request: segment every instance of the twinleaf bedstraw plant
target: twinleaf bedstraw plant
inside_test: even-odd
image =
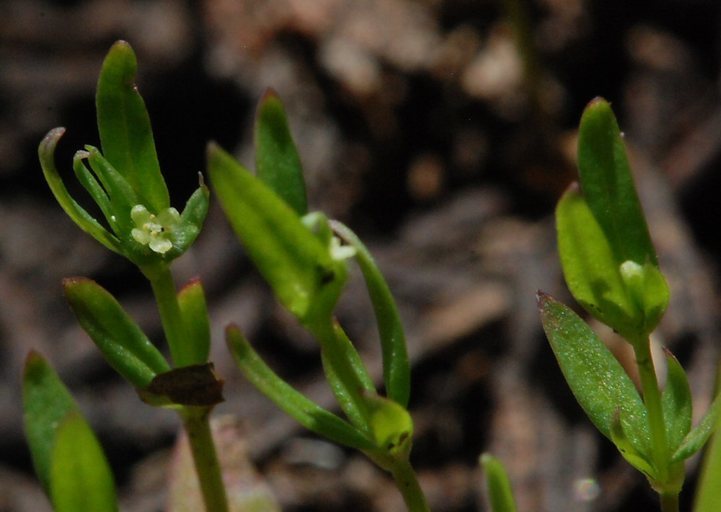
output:
[[[386,282],[365,246],[349,228],[316,212],[308,212],[302,168],[279,98],[271,91],[260,102],[255,126],[256,172],[255,176],[214,143],[208,146],[208,164],[216,195],[248,254],[283,305],[318,339],[324,372],[346,420],[319,406],[287,384],[265,364],[234,324],[227,328],[227,344],[242,373],[261,391],[305,427],[337,443],[363,451],[374,463],[391,473],[410,511],[429,510],[409,460],[414,426],[407,408],[410,391],[410,371],[403,331],[396,306]],[[54,151],[64,129],[52,129],[40,144],[39,155],[44,174],[56,199],[74,222],[110,250],[131,260],[149,281],[156,300],[171,358],[167,360],[109,292],[85,277],[64,280],[65,294],[82,327],[101,351],[108,363],[136,389],[147,404],[176,410],[187,433],[206,510],[216,512],[230,510],[209,425],[209,413],[221,399],[222,384],[208,361],[211,328],[201,281],[193,280],[177,292],[170,263],[186,251],[197,238],[208,210],[209,192],[202,179],[181,213],[172,206],[156,154],[149,118],[143,101],[134,84],[137,60],[130,46],[121,40],[112,47],[104,62],[97,87],[96,106],[101,149],[86,145],[73,159],[75,175],[97,206],[103,220],[98,220],[70,196],[54,164]],[[103,452],[67,389],[43,357],[32,352],[27,361],[23,382],[25,427],[36,471],[57,511],[117,511],[113,479]],[[349,259],[358,263],[375,311],[382,352],[385,395],[380,395],[359,354],[332,313],[347,280]]]
[[[409,461],[413,429],[411,417],[406,408],[410,391],[410,373],[404,335],[396,306],[386,282],[368,251],[355,234],[340,222],[328,220],[321,212],[307,212],[301,164],[287,125],[282,105],[274,93],[270,92],[260,101],[255,132],[257,178],[214,143],[208,146],[209,171],[216,195],[249,256],[273,290],[278,299],[319,342],[323,369],[327,380],[347,420],[322,408],[292,388],[267,366],[234,324],[226,329],[228,346],[238,366],[247,378],[282,409],[307,428],[337,443],[360,450],[379,466],[392,474],[409,510],[426,511],[428,506]],[[355,259],[364,278],[375,313],[382,352],[385,396],[380,395],[357,351],[332,313],[347,279],[349,259]]]
[[[566,380],[579,403],[598,430],[612,441],[626,460],[645,475],[660,497],[661,511],[678,511],[680,490],[684,481],[684,461],[701,449],[711,434],[721,410],[721,401],[717,396],[706,416],[692,429],[692,402],[687,376],[676,358],[666,349],[665,354],[668,370],[665,389],[660,389],[651,355],[649,336],[659,323],[669,303],[669,288],[659,266],[633,182],[622,136],[610,106],[604,99],[596,99],[587,106],[579,127],[578,162],[580,185],[572,184],[559,201],[556,211],[558,247],[564,275],[572,295],[587,312],[622,336],[633,348],[641,384],[640,396],[628,374],[587,324],[569,308],[543,293],[537,295],[543,327]]]
[[[150,341],[109,292],[87,278],[67,278],[63,282],[67,300],[82,326],[113,368],[138,390],[142,399],[151,404],[176,410],[188,435],[204,500],[208,510],[227,511],[227,499],[209,426],[209,412],[221,398],[222,382],[216,378],[209,362],[210,332],[204,295],[200,281],[193,280],[177,293],[170,267],[172,261],[187,250],[199,234],[208,209],[209,191],[202,181],[181,212],[171,206],[167,187],[160,170],[149,119],[144,103],[135,86],[136,59],[130,45],[119,41],[111,49],[102,66],[96,93],[97,121],[102,149],[86,146],[74,154],[73,165],[75,175],[95,203],[104,220],[100,222],[70,196],[55,167],[54,150],[64,131],[63,127],[51,130],[39,145],[39,157],[46,180],[60,205],[75,223],[107,248],[133,262],[149,281],[155,296],[171,356],[169,361]],[[24,397],[26,430],[36,471],[49,493],[56,510],[87,510],[87,496],[105,489],[91,510],[116,510],[110,475],[100,486],[84,479],[102,461],[99,450],[85,450],[82,439],[92,437],[76,406],[53,371],[39,355],[30,355],[24,377]]]

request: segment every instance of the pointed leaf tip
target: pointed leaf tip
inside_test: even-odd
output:
[[[260,102],[261,104],[268,100],[273,99],[281,100],[279,95],[275,89],[271,87],[268,87],[264,92],[261,98]]]
[[[254,139],[256,155],[256,175],[271,188],[300,215],[307,213],[307,201],[302,164],[290,130],[284,106],[279,96],[271,89],[267,89],[258,104],[254,130]]]
[[[536,295],[537,304],[539,308],[543,308],[547,302],[551,299],[551,296],[541,290],[537,290]]]

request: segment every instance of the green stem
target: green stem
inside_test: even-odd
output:
[[[193,364],[194,360],[186,339],[186,333],[174,283],[168,264],[161,264],[151,270],[143,269],[151,284],[158,307],[164,332],[170,351],[174,366],[179,367]]]
[[[206,510],[210,512],[228,512],[228,506],[226,493],[209,422],[210,407],[186,407],[179,411],[189,443]],[[165,336],[169,346],[174,365],[180,368],[194,363],[193,355],[188,342],[173,277],[168,265],[162,263],[154,266],[141,269],[150,282],[158,307]]]
[[[653,458],[658,474],[659,483],[663,485],[669,480],[670,457],[661,400],[661,395],[650,350],[650,342],[646,339],[634,344],[636,360],[642,386],[643,398],[648,414]],[[662,502],[667,498],[662,493]]]
[[[394,460],[394,464],[390,467],[390,471],[395,481],[397,487],[401,493],[405,503],[409,512],[431,512],[424,494],[419,484],[416,474],[408,460],[404,458]]]
[[[189,443],[205,506],[206,512],[225,512],[229,511],[226,492],[209,422],[210,407],[185,407],[180,413]]]
[[[362,393],[376,393],[374,385],[360,357],[355,348],[332,318],[324,318],[312,323],[309,327],[320,343],[323,366],[328,380],[341,408],[354,426],[366,433],[370,432],[369,427],[367,407]]]

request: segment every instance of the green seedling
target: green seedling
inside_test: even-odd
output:
[[[79,322],[110,365],[134,387],[146,403],[176,410],[188,434],[206,509],[220,512],[229,509],[208,421],[210,411],[221,399],[222,381],[216,378],[208,361],[210,342],[209,320],[201,283],[195,279],[177,293],[171,271],[171,262],[187,251],[199,234],[208,209],[209,191],[202,181],[181,212],[171,206],[167,187],[159,166],[147,110],[135,84],[136,56],[128,43],[119,40],[110,50],[103,63],[96,93],[97,120],[102,149],[88,146],[76,153],[72,163],[75,175],[99,209],[103,219],[97,220],[69,194],[55,166],[54,150],[64,132],[63,128],[52,129],[39,145],[39,157],[46,180],[60,205],[77,225],[107,248],[133,262],[149,281],[155,296],[171,358],[167,360],[112,295],[90,279],[77,277],[64,280],[66,297]],[[82,458],[73,459],[74,446],[81,444],[92,446],[90,429],[74,414],[66,420],[40,416],[27,424],[31,446],[55,443],[56,449],[35,460],[41,480],[51,482],[50,493],[58,511],[88,509],[71,504],[93,488],[96,482],[83,476]],[[25,400],[26,417],[33,417],[30,412],[42,406],[41,397],[30,393]],[[72,483],[67,476],[77,468],[78,478]]]
[[[378,465],[392,474],[410,511],[421,511],[429,509],[409,461],[413,431],[412,419],[406,408],[410,392],[410,372],[405,340],[397,308],[382,274],[365,247],[350,229],[318,212],[308,212],[301,163],[287,124],[283,107],[276,94],[270,90],[259,103],[255,126],[257,174],[253,174],[217,145],[208,146],[208,168],[216,196],[250,258],[273,290],[278,299],[318,341],[324,373],[346,419],[320,407],[295,390],[262,361],[237,326],[230,326],[226,332],[228,346],[239,368],[252,383],[282,409],[307,428],[337,443],[360,450]],[[348,262],[354,258],[359,264],[375,311],[383,358],[385,396],[380,394],[357,350],[332,314],[348,276]]]
[[[410,369],[400,316],[388,286],[368,250],[349,228],[317,211],[309,213],[301,164],[280,99],[271,90],[260,100],[255,126],[256,176],[214,143],[208,146],[208,167],[218,199],[247,253],[278,299],[317,340],[326,377],[345,418],[319,406],[293,388],[264,363],[236,325],[226,330],[229,352],[247,379],[302,425],[332,441],[359,450],[393,476],[410,511],[429,510],[409,460],[414,426],[407,408],[410,392]],[[45,178],[61,207],[78,226],[110,250],[132,261],[148,280],[154,294],[171,358],[167,359],[111,294],[89,278],[75,277],[63,280],[66,297],[78,321],[112,367],[133,386],[146,404],[176,411],[187,433],[206,511],[221,512],[237,508],[226,492],[208,420],[213,407],[222,400],[222,384],[208,359],[210,351],[210,321],[201,281],[193,280],[177,292],[171,268],[172,261],[187,251],[199,235],[208,210],[209,190],[202,181],[181,212],[173,207],[158,162],[148,112],[134,82],[137,65],[134,50],[124,41],[114,44],[102,65],[96,96],[97,119],[102,148],[86,146],[75,154],[72,166],[76,177],[96,205],[102,217],[96,218],[70,195],[55,165],[54,151],[65,129],[52,129],[39,145],[39,157]],[[85,495],[96,510],[116,510],[112,479],[97,442],[65,387],[38,356],[31,356],[26,370],[24,402],[27,430],[36,470],[57,510],[80,510],[79,500]],[[332,313],[347,281],[349,260],[359,264],[375,311],[382,350],[385,394],[379,392],[356,348]]]
[[[598,430],[612,441],[626,460],[645,475],[660,497],[661,509],[665,512],[677,511],[679,494],[684,480],[684,461],[703,447],[717,424],[721,402],[718,397],[698,426],[692,428],[692,402],[687,376],[674,356],[666,350],[668,373],[665,389],[659,387],[651,354],[649,336],[659,323],[669,303],[669,289],[660,268],[635,188],[621,132],[609,104],[602,98],[589,103],[582,117],[579,130],[578,157],[580,184],[572,184],[557,204],[556,215],[559,254],[565,278],[572,295],[587,312],[622,335],[634,349],[641,382],[640,396],[628,375],[586,322],[569,308],[543,293],[539,293],[538,300],[543,327],[565,378],[579,403]]]

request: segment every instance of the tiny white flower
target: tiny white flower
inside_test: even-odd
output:
[[[180,213],[173,207],[168,208],[157,215],[150,213],[144,205],[135,205],[131,210],[130,215],[136,227],[131,230],[131,235],[135,241],[143,245],[146,245],[153,251],[160,254],[164,254],[174,247],[170,238],[173,230],[180,222]]]

